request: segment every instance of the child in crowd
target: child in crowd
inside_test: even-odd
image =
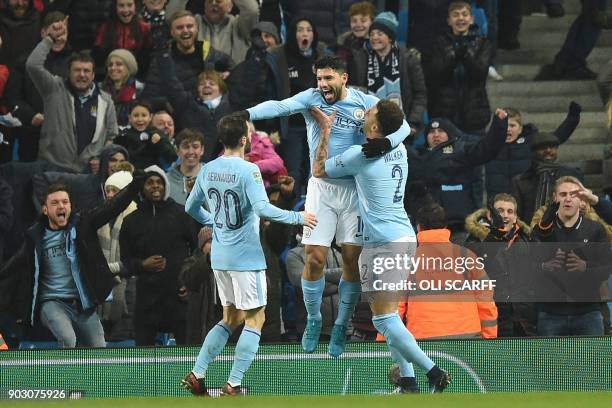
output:
[[[128,150],[132,164],[138,169],[143,169],[154,164],[167,169],[177,158],[175,150],[168,138],[163,132],[151,126],[152,116],[152,111],[151,107],[148,103],[140,101],[136,101],[130,107],[128,119],[129,125],[121,130],[119,136],[115,139],[115,143],[123,146]]]

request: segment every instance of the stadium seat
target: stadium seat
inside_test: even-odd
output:
[[[19,343],[19,349],[57,349],[59,344],[55,341],[30,341],[24,340]]]
[[[156,340],[156,345],[161,346],[174,346],[176,345],[176,341],[172,336],[171,338],[171,333],[161,332],[160,331],[157,335]]]
[[[472,5],[472,13],[474,17],[475,23],[479,26],[482,37],[487,37],[488,31],[488,21],[485,12],[483,8],[477,7],[476,3],[473,0]]]
[[[409,15],[408,10],[400,10],[398,13],[398,19],[397,42],[402,45],[405,46],[407,42],[408,31],[409,27]]]
[[[107,341],[106,343],[107,347],[111,348],[130,347],[135,347],[136,345],[135,340],[131,339],[126,339],[128,340],[112,341]]]

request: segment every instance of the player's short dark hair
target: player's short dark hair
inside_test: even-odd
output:
[[[70,55],[68,62],[68,66],[72,68],[72,64],[76,62],[80,62],[91,63],[95,71],[95,61],[91,55],[88,51],[78,51]]]
[[[190,143],[198,141],[204,147],[204,135],[200,132],[195,129],[189,128],[185,128],[180,131],[175,137],[175,143],[178,148],[182,142],[186,141]]]
[[[396,103],[389,100],[382,99],[376,105],[378,110],[376,117],[382,134],[386,136],[395,132],[401,127],[404,119],[404,114],[401,108]]]
[[[223,117],[218,123],[217,128],[219,139],[226,148],[234,148],[238,147],[241,138],[247,136],[248,128],[246,122],[242,116],[231,114]]]
[[[66,192],[70,199],[70,191],[69,187],[65,184],[60,182],[56,183],[54,183],[48,186],[46,193],[42,201],[42,204],[46,203],[48,196],[54,193],[59,192]]]
[[[342,58],[336,56],[328,55],[320,57],[315,63],[314,66],[315,73],[317,69],[321,69],[330,68],[340,74],[347,72],[347,66],[346,61]]]
[[[447,224],[446,215],[445,210],[438,204],[433,202],[423,206],[417,211],[415,219],[416,219],[417,225],[419,225],[422,230],[441,229],[446,228]]]

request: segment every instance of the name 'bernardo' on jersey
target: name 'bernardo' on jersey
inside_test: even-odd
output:
[[[208,172],[206,176],[207,177],[207,181],[211,181],[230,183],[236,183],[237,177],[237,175],[235,174],[226,173]]]

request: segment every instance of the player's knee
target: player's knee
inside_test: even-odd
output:
[[[233,331],[234,330],[241,325],[244,321],[244,315],[240,314],[232,314],[234,315],[227,316],[224,323],[229,326],[232,330]]]
[[[265,322],[265,307],[261,307],[261,308],[247,312],[245,320],[245,325],[251,327],[261,330]]]
[[[326,262],[326,254],[324,254],[319,251],[311,251],[306,253],[306,265],[310,273],[318,273],[322,272]]]

